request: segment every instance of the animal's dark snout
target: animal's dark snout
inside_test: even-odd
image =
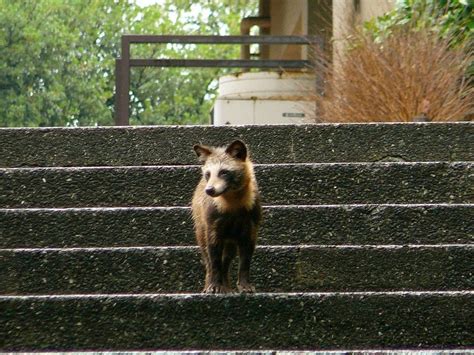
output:
[[[214,196],[216,192],[215,188],[211,186],[212,187],[206,187],[205,190],[206,194],[208,194],[210,196]]]

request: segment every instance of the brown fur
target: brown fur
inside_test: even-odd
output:
[[[249,275],[250,262],[255,248],[258,228],[261,218],[261,209],[257,185],[253,170],[253,166],[249,158],[245,144],[240,141],[235,141],[225,148],[196,145],[194,149],[203,165],[203,175],[195,190],[192,203],[192,209],[197,243],[200,247],[204,264],[206,268],[206,278],[203,292],[210,293],[226,293],[231,291],[229,276],[229,268],[234,257],[239,253],[239,270],[237,286],[240,292],[254,292],[254,287],[250,284]],[[228,172],[224,177],[219,176],[222,171]]]

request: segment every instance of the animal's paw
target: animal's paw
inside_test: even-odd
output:
[[[210,283],[203,291],[204,293],[213,294],[222,294],[231,293],[233,292],[232,289],[226,286],[220,284],[216,284]]]
[[[244,283],[242,282],[237,284],[238,291],[242,293],[255,293],[256,291],[255,287],[251,284],[246,282]]]

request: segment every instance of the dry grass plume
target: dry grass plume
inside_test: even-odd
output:
[[[463,48],[452,48],[448,39],[441,39],[438,34],[427,29],[415,30],[399,28],[379,44],[369,35],[362,32],[354,34],[347,42],[350,48],[335,61],[337,68],[328,61],[318,61],[316,68],[317,74],[323,74],[324,91],[316,95],[315,99],[318,109],[317,122],[375,122],[379,121],[400,122],[411,122],[415,120],[440,121],[451,121],[466,120],[474,109],[474,94],[473,85],[465,75],[467,68],[473,60],[473,53]]]

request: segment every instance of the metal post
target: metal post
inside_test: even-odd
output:
[[[127,37],[122,36],[121,47],[121,58],[116,60],[116,101],[115,124],[119,126],[129,125],[129,98],[130,76],[130,43]]]

